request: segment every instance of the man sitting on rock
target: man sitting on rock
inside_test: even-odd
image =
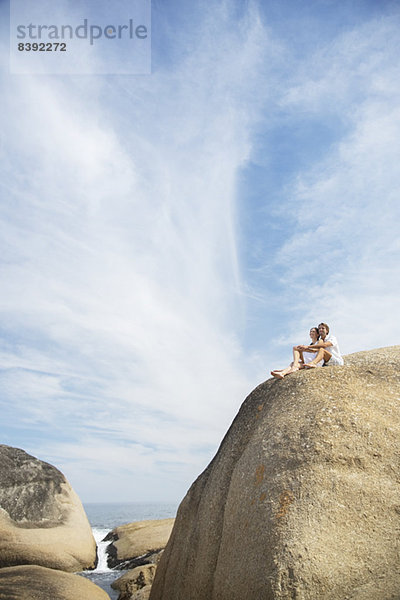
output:
[[[329,365],[341,365],[345,364],[341,355],[337,340],[335,336],[329,334],[329,326],[325,323],[320,323],[318,327],[320,338],[316,344],[312,346],[299,346],[299,350],[307,352],[313,351],[313,353],[318,346],[320,348],[312,361],[304,364],[304,368],[315,368],[322,359],[324,360],[324,366],[329,363]]]

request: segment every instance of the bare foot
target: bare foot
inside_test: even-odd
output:
[[[279,379],[283,379],[284,377],[284,376],[281,371],[271,371],[271,375],[276,378]]]
[[[307,368],[316,368],[317,366],[317,365],[312,363],[308,363],[304,365],[306,369]]]
[[[299,370],[301,368],[298,366],[294,367],[293,365],[288,373],[289,374],[293,373]]]

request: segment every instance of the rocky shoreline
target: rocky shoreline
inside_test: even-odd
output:
[[[131,523],[114,528],[103,541],[110,541],[107,551],[108,557],[108,567],[115,569],[128,571],[111,584],[112,588],[119,591],[118,600],[147,600],[149,597],[157,566],[170,536],[175,520],[172,518],[168,519],[140,521]]]
[[[97,563],[97,548],[90,525],[80,500],[62,473],[53,466],[27,454],[24,450],[0,444],[0,600],[110,600],[107,593],[79,572],[96,569]],[[132,523],[118,527],[108,533],[107,540],[111,543],[107,546],[109,567],[129,571],[113,583],[114,589],[119,590],[119,600],[140,600],[148,597],[157,564],[173,527],[174,518]]]
[[[73,573],[96,567],[96,543],[80,500],[62,473],[53,466],[38,459],[17,448],[0,444],[0,600],[18,599],[29,600],[108,600],[108,595],[91,582]]]
[[[345,365],[298,372],[280,381],[270,379],[257,387],[245,400],[213,460],[191,486],[180,506],[176,519],[137,522],[117,527],[106,536],[109,567],[127,571],[111,585],[119,594],[118,600],[340,600],[400,600],[400,580],[398,542],[400,524],[400,346],[347,355]],[[96,567],[96,544],[80,500],[60,471],[16,448],[0,444],[0,600],[110,600],[107,592],[73,572]]]

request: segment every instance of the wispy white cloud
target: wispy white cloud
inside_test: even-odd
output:
[[[4,426],[30,433],[27,445],[18,433],[6,438],[51,461],[64,470],[84,498],[94,500],[107,478],[125,488],[117,493],[110,484],[109,498],[136,498],[140,472],[151,494],[157,486],[149,483],[150,475],[159,482],[159,497],[177,498],[207,462],[251,384],[242,363],[243,353],[235,332],[240,306],[235,294],[240,284],[235,238],[235,176],[249,152],[249,132],[260,105],[252,96],[258,79],[252,74],[269,42],[255,13],[247,17],[247,27],[233,29],[224,7],[213,12],[218,38],[202,23],[204,37],[174,69],[142,79],[6,78],[7,101],[2,120],[4,143],[3,211],[0,222],[3,243],[1,273],[3,285],[0,303],[3,332],[1,352],[8,418]],[[180,465],[182,474],[175,473],[168,488],[167,473]]]

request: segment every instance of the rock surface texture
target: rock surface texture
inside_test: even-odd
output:
[[[88,580],[80,576],[38,566],[28,565],[0,569],[0,600],[109,600],[109,595],[100,588]]]
[[[108,562],[109,567],[131,568],[145,564],[158,562],[156,554],[165,548],[172,530],[174,522],[173,518],[167,519],[141,521],[131,523],[117,527],[111,531],[105,539],[113,541],[107,549],[109,555]]]
[[[61,472],[54,467],[31,456],[22,450],[0,444],[0,567],[31,564],[72,572],[94,567],[96,559],[96,545],[89,522],[79,499]]]
[[[138,600],[142,598],[148,597],[154,577],[156,569],[156,565],[152,564],[147,564],[129,571],[111,584],[112,588],[119,591],[119,595],[118,600]]]
[[[153,600],[400,600],[400,346],[358,353],[345,357],[345,365],[297,372],[281,380],[270,379],[256,388],[243,404],[212,462],[193,484],[180,506],[173,531],[157,570],[150,596]]]

